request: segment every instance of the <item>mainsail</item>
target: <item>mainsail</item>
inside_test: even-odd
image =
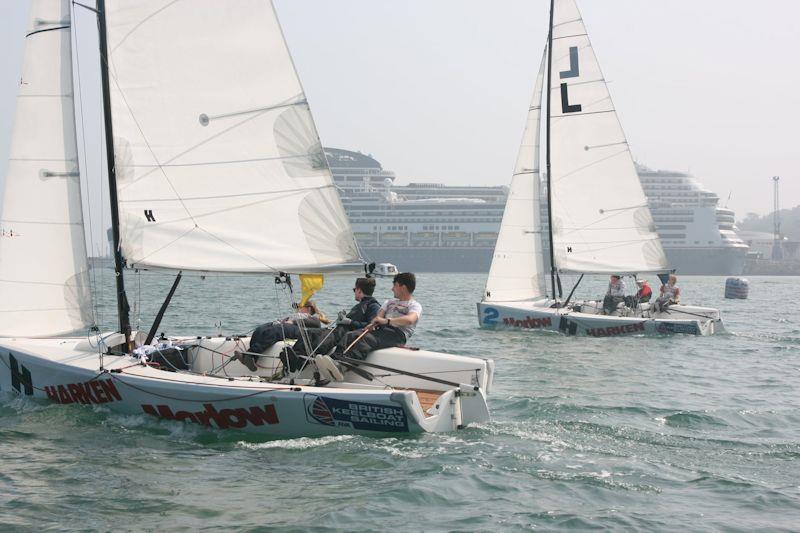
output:
[[[86,328],[91,324],[91,300],[83,224],[73,101],[70,0],[34,0],[31,9],[31,21],[26,41],[23,69],[17,101],[0,227],[0,336],[53,336]]]
[[[333,182],[311,113],[271,2],[260,0],[115,0],[107,4],[108,52],[122,251],[130,266],[225,272],[313,272],[360,261],[356,243]]]
[[[668,265],[640,184],[629,148],[575,0],[555,0],[553,18],[551,100],[550,118],[551,128],[550,146],[553,240],[556,267],[561,271],[596,273],[630,273],[668,270]]]
[[[484,301],[509,301],[533,299],[545,295],[542,242],[541,238],[539,145],[541,118],[541,103],[546,64],[544,55],[541,62],[510,188],[486,286]]]

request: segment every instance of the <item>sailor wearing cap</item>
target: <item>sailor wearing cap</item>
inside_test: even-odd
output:
[[[647,280],[642,278],[643,279],[637,279],[636,284],[637,282],[638,290],[636,296],[638,303],[649,302],[652,296],[652,291],[649,285]]]

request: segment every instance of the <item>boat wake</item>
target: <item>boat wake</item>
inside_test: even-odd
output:
[[[327,436],[315,438],[305,437],[256,443],[241,441],[237,442],[237,447],[251,450],[272,449],[297,450],[305,450],[313,448],[324,447],[336,443],[352,440],[357,437],[351,435],[340,435],[336,436]]]

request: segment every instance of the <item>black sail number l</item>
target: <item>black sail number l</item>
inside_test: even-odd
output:
[[[562,113],[566,114],[569,113],[582,112],[582,107],[580,104],[570,105],[568,95],[568,88],[567,83],[561,83],[560,87],[562,108]]]
[[[561,71],[559,74],[560,79],[575,78],[580,76],[578,47],[573,46],[569,48],[570,69],[566,71]],[[579,104],[569,105],[568,88],[567,83],[563,82],[560,85],[560,91],[563,114],[581,112],[583,107]]]
[[[574,46],[569,48],[570,65],[570,69],[567,71],[561,71],[559,74],[560,79],[572,78],[580,76],[578,56],[578,47]]]

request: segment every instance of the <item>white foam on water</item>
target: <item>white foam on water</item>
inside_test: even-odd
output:
[[[14,410],[19,414],[23,414],[41,411],[51,408],[53,404],[45,403],[27,396],[20,396],[10,392],[5,398],[4,405]]]
[[[263,449],[276,449],[301,450],[325,446],[334,443],[347,441],[355,438],[355,435],[340,435],[338,436],[328,436],[316,438],[303,437],[294,439],[271,441],[260,443],[250,443],[241,441],[236,445],[246,449],[256,450]]]
[[[431,450],[430,453],[422,453],[421,451],[403,450],[397,448],[392,446],[379,446],[376,448],[387,451],[390,454],[396,457],[415,459],[423,458],[427,456],[440,453],[438,450]]]

